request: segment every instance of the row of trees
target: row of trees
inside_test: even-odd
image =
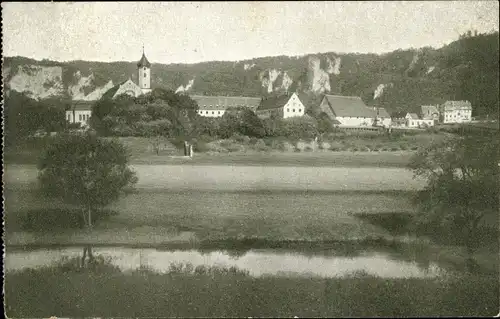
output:
[[[189,139],[205,136],[213,138],[228,138],[234,135],[243,135],[256,138],[269,137],[310,138],[322,133],[330,131],[332,126],[328,117],[323,114],[315,115],[312,111],[309,116],[284,120],[276,116],[263,120],[259,119],[253,111],[244,107],[228,109],[221,118],[208,118],[197,115],[198,106],[189,96],[175,93],[169,90],[156,89],[150,94],[136,98],[125,95],[112,99],[103,99],[94,104],[91,121],[91,126],[100,134],[106,136],[130,136],[153,137],[161,136],[171,138],[179,137]]]

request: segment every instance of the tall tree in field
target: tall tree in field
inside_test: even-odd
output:
[[[421,221],[427,224],[432,223],[443,226],[458,233],[467,250],[470,261],[479,242],[478,240],[481,235],[480,228],[485,216],[498,214],[499,204],[499,187],[500,139],[496,136],[467,136],[463,137],[456,137],[443,142],[433,144],[415,154],[409,166],[416,176],[425,177],[429,183],[417,199],[421,213]]]
[[[92,134],[66,134],[58,137],[52,144],[47,147],[38,164],[39,173],[38,177],[42,191],[47,195],[59,198],[65,202],[80,208],[88,232],[92,230],[94,215],[100,213],[103,207],[118,199],[125,187],[132,186],[137,180],[135,174],[128,166],[128,155],[124,146],[115,140],[104,140]],[[84,251],[82,262],[83,266],[87,250],[89,255],[89,260],[93,259],[90,245]]]

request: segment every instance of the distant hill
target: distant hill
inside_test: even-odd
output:
[[[464,35],[454,42],[439,49],[425,48],[394,51],[383,55],[367,54],[338,54],[333,52],[313,54],[296,57],[283,56],[258,58],[235,62],[216,61],[193,64],[152,64],[152,86],[198,94],[211,95],[262,96],[282,91],[296,91],[316,97],[324,93],[361,96],[367,104],[385,107],[389,112],[400,111],[418,111],[421,104],[438,104],[450,99],[472,101],[475,115],[498,114],[499,102],[499,45],[498,32],[488,34]],[[137,82],[136,62],[115,62],[109,63],[84,61],[58,62],[46,60],[38,61],[22,57],[5,57],[2,71],[7,95],[11,90],[22,92],[35,99],[43,99],[51,97],[61,97],[72,99],[97,100],[109,89],[130,77]]]

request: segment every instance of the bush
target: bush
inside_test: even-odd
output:
[[[400,149],[396,147],[391,147],[391,149],[389,150],[393,151],[397,151]]]
[[[400,147],[401,150],[407,150],[408,148],[405,144],[401,144]]]
[[[243,145],[235,144],[232,143],[224,147],[230,152],[236,152],[244,150],[244,149]]]
[[[314,151],[313,150],[313,148],[312,147],[308,145],[309,146],[306,146],[304,150],[308,152]]]
[[[258,151],[267,151],[269,150],[268,147],[264,141],[265,140],[259,139],[255,145],[254,144],[254,149]]]
[[[208,152],[210,149],[209,145],[202,141],[197,140],[193,141],[193,151],[196,152],[202,153],[204,152]]]
[[[251,138],[247,136],[238,134],[234,134],[231,139],[235,141],[236,142],[244,144],[248,144],[251,140]]]

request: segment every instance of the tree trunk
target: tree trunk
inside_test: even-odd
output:
[[[86,211],[84,209],[83,213],[83,217],[86,228],[89,235],[92,229],[92,222],[91,209],[89,206]],[[85,260],[88,254],[88,263],[92,262],[94,258],[93,255],[91,245],[86,245],[83,249],[83,255],[81,261],[81,267],[85,267]]]

